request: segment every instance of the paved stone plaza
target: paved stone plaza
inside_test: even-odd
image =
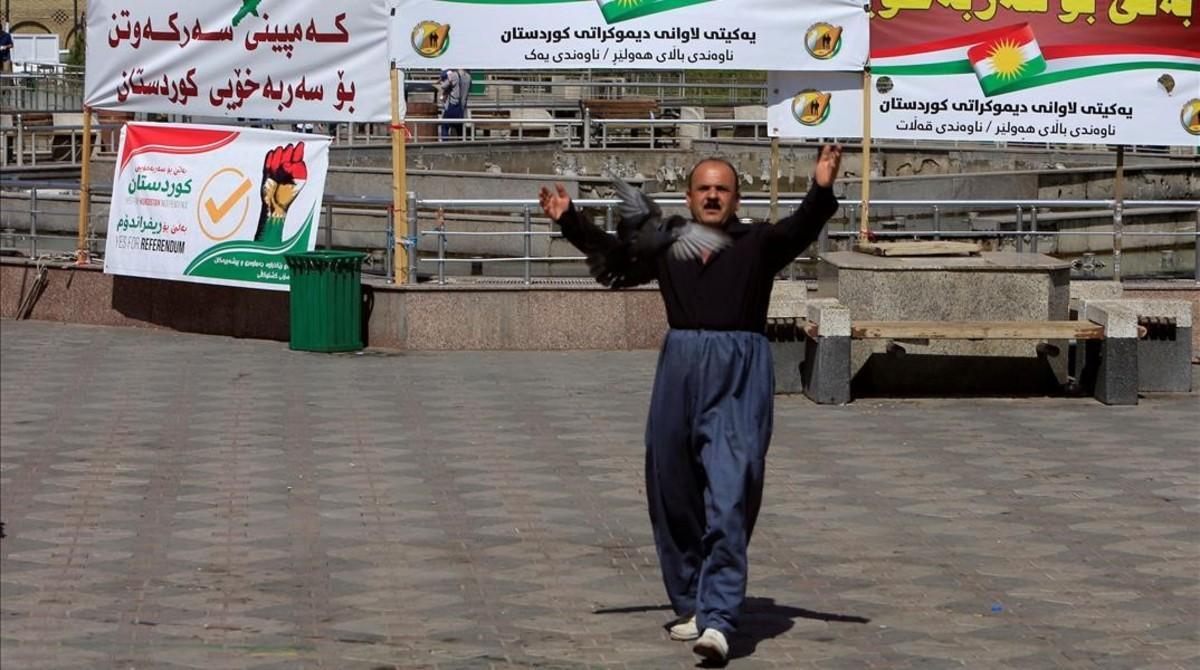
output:
[[[641,436],[655,352],[307,354],[289,351],[286,343],[5,320],[0,322],[2,513],[8,536],[1,541],[3,668],[49,668],[689,668],[697,664],[687,645],[668,641],[661,626],[668,618],[643,500]],[[1147,396],[1138,407],[1107,407],[1087,398],[860,400],[847,407],[819,407],[799,397],[779,398],[762,516],[751,549],[750,599],[730,668],[1194,668],[1200,666],[1200,405],[1198,396]]]

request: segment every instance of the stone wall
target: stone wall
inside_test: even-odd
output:
[[[568,286],[392,286],[373,278],[364,278],[364,296],[371,307],[366,326],[367,345],[404,350],[616,350],[657,348],[667,327],[658,292],[650,289],[611,291],[594,285]],[[96,269],[60,264],[46,267],[48,281],[29,318],[107,326],[163,328],[185,332],[286,341],[289,337],[289,293],[107,275]],[[0,263],[0,318],[15,318],[22,300],[32,286],[38,269],[31,264],[3,259]]]
[[[575,286],[469,285],[397,287],[367,276],[363,281],[373,306],[367,329],[368,345],[407,350],[487,350],[656,349],[667,327],[658,292],[648,289],[613,291],[585,285]],[[30,315],[34,319],[111,326],[161,328],[197,333],[287,341],[289,336],[288,293],[106,275],[93,267],[77,269],[68,264],[48,265],[48,283]],[[0,259],[0,318],[13,318],[36,277],[36,266],[20,260]],[[1194,323],[1200,323],[1200,288],[1191,282],[1126,283],[1125,296],[1192,301]],[[1200,355],[1200,327],[1193,329],[1193,357]]]

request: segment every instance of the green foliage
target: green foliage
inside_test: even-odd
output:
[[[86,33],[82,22],[75,31],[73,36],[73,40],[66,59],[66,64],[81,67],[85,65],[86,55]]]

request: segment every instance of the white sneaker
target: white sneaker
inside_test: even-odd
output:
[[[688,641],[698,639],[700,635],[696,622],[696,616],[694,614],[681,617],[669,627],[669,635],[670,639],[678,641]]]
[[[693,647],[693,652],[710,662],[722,662],[727,659],[729,648],[725,635],[719,630],[712,628],[708,628],[703,633]]]

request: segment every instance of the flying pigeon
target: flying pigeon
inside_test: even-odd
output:
[[[594,277],[602,284],[615,288],[638,285],[653,279],[653,261],[663,252],[669,250],[672,258],[682,261],[696,260],[724,249],[733,242],[724,231],[689,221],[678,215],[663,219],[661,208],[644,193],[620,179],[613,179],[620,203],[618,209],[621,217],[617,227],[617,236],[621,244],[605,253],[589,256],[589,266]]]

